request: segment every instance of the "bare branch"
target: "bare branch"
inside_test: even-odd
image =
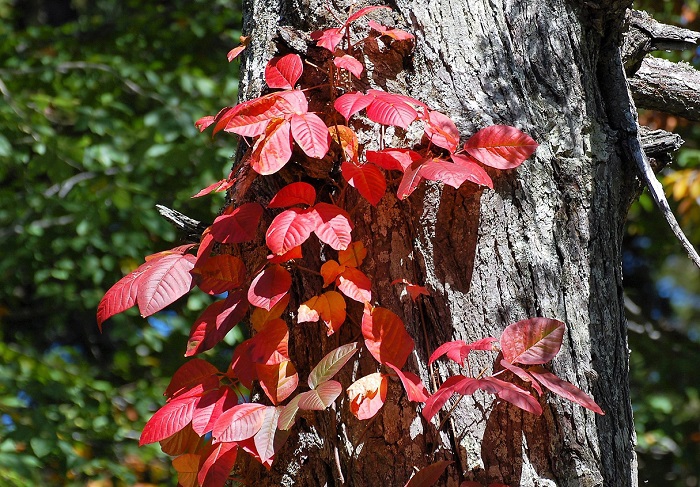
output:
[[[634,10],[629,10],[627,16],[629,29],[625,36],[622,48],[622,57],[628,77],[634,74],[639,68],[645,56],[653,51],[664,50],[693,50],[700,44],[700,33],[675,26],[659,23],[645,12]]]
[[[636,106],[640,108],[656,110],[680,116],[693,121],[700,121],[700,72],[695,69],[687,63],[675,63],[665,60],[649,56],[644,59],[640,68],[634,76],[629,79],[630,88],[632,92]]]
[[[639,126],[639,133],[643,151],[650,160],[653,169],[656,173],[665,166],[671,163],[672,158],[671,153],[679,149],[685,141],[678,135],[661,129],[652,130],[644,126]]]

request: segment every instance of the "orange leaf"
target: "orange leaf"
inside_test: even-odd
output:
[[[250,349],[250,358],[254,363],[268,365],[275,365],[289,360],[288,344],[289,332],[287,325],[282,319],[276,319],[268,322],[264,326],[250,341],[252,345]]]
[[[329,260],[322,265],[320,272],[324,280],[323,287],[326,287],[333,283],[340,274],[345,270],[345,266],[339,265],[337,261],[333,260]]]
[[[351,413],[361,420],[370,419],[380,410],[386,400],[387,386],[387,376],[380,373],[373,373],[357,380],[347,389],[347,393],[351,402],[350,407]]]
[[[329,291],[319,296],[315,296],[304,303],[299,307],[297,320],[300,322],[305,322],[309,321],[314,322],[322,319],[328,328],[327,335],[330,336],[338,330],[345,320],[346,316],[346,304],[344,298],[337,291]]]
[[[199,286],[201,290],[209,294],[215,295],[238,288],[245,282],[246,276],[246,269],[242,260],[235,256],[228,254],[221,254],[213,256],[208,259],[199,267],[195,266],[191,272],[197,285]]]
[[[258,332],[262,330],[264,325],[272,320],[280,318],[289,303],[290,297],[288,294],[276,304],[269,311],[262,308],[255,308],[250,317],[250,322],[254,329]]]
[[[403,367],[414,346],[414,342],[407,332],[401,319],[388,309],[377,307],[373,308],[366,303],[362,321],[362,331],[367,348],[377,361],[384,364],[388,362],[399,368]]]
[[[188,453],[179,456],[172,461],[173,468],[176,470],[178,478],[178,485],[182,487],[195,487],[198,485],[197,480],[197,474],[199,470],[200,454]]]
[[[362,263],[367,254],[367,250],[361,241],[357,241],[351,243],[346,250],[342,250],[338,252],[338,263],[342,266],[359,267]]]
[[[342,149],[345,154],[347,161],[355,163],[359,162],[358,156],[359,152],[359,145],[357,137],[354,131],[346,125],[335,125],[327,128],[332,138],[336,143],[340,143]]]
[[[287,360],[278,364],[268,365],[256,364],[256,370],[260,384],[263,390],[272,403],[276,405],[288,398],[296,389],[298,384],[298,375],[294,366],[291,361]]]

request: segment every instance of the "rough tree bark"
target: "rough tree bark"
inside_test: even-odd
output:
[[[628,357],[621,270],[621,244],[627,208],[639,188],[633,163],[627,161],[619,144],[622,125],[614,107],[630,101],[610,99],[627,93],[624,78],[614,73],[627,1],[519,0],[397,0],[389,13],[374,18],[415,33],[417,47],[408,61],[373,63],[371,44],[367,61],[369,85],[411,95],[453,118],[464,135],[494,123],[518,126],[541,144],[535,156],[511,173],[496,175],[494,191],[455,190],[436,184],[424,184],[404,203],[388,194],[376,209],[357,199],[354,236],[370,250],[362,271],[373,277],[373,300],[401,315],[417,344],[409,365],[433,390],[446,376],[457,372],[440,363],[432,377],[426,366],[428,354],[444,341],[498,336],[506,325],[527,317],[544,316],[566,321],[568,331],[552,369],[593,396],[607,414],[602,417],[550,394],[542,400],[545,413],[539,418],[479,393],[461,401],[441,431],[421,417],[396,383],[391,385],[387,402],[377,418],[368,423],[357,422],[341,399],[334,413],[326,411],[302,418],[269,473],[253,461],[239,463],[237,473],[251,485],[354,486],[403,486],[416,469],[444,459],[453,461],[440,485],[457,486],[463,480],[530,486],[636,486],[633,426],[628,383]],[[350,2],[270,0],[246,0],[244,33],[253,37],[242,67],[241,97],[245,99],[261,94],[264,63],[278,51],[307,50],[302,33],[337,25],[326,7],[342,17]],[[301,377],[327,352],[338,345],[335,338],[326,339],[319,326],[291,324],[290,348]],[[399,277],[428,286],[432,295],[417,307],[398,288],[388,284]],[[376,362],[364,357],[340,379],[347,386],[351,379],[376,371]],[[293,288],[300,302],[321,286],[313,276],[299,276]],[[388,131],[389,145],[410,146],[410,134]],[[257,179],[256,194],[274,194],[274,178]],[[341,330],[341,340],[358,333],[348,325]]]

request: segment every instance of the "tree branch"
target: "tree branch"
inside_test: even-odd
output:
[[[201,235],[210,225],[191,218],[177,211],[158,204],[156,206],[161,216],[174,226],[185,233],[185,238],[188,242],[199,243]]]
[[[640,68],[629,80],[630,87],[637,107],[665,112],[680,116],[693,121],[700,121],[700,72],[695,69],[687,63],[676,63],[649,56],[644,59]]]
[[[627,14],[628,30],[625,35],[622,50],[622,58],[628,77],[633,75],[639,68],[645,56],[653,51],[664,50],[691,50],[700,44],[700,33],[687,29],[658,22],[645,12],[630,9]]]
[[[643,151],[650,160],[653,169],[656,173],[665,166],[671,163],[672,158],[671,153],[679,149],[685,141],[678,135],[661,129],[653,130],[645,126],[639,126],[639,133]]]

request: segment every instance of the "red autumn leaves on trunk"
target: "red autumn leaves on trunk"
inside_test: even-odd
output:
[[[249,148],[242,162],[260,176],[275,174],[292,162],[303,170],[306,164],[334,156],[328,178],[340,191],[324,189],[320,197],[310,176],[284,186],[269,202],[253,201],[226,208],[203,234],[195,255],[188,254],[191,245],[149,256],[145,263],[116,283],[99,303],[98,324],[136,304],[143,316],[150,316],[171,304],[194,287],[218,298],[194,322],[184,354],[189,358],[215,348],[235,326],[246,321],[256,333],[235,347],[229,368],[222,373],[202,358],[192,358],[176,372],[165,393],[167,401],[146,424],[139,443],[160,442],[164,452],[177,457],[173,461],[183,486],[223,486],[241,449],[269,468],[300,414],[328,409],[346,391],[345,407],[361,421],[375,416],[384,405],[390,380],[402,385],[408,400],[423,404],[422,414],[429,422],[454,394],[469,395],[480,389],[534,414],[541,414],[544,388],[599,413],[603,412],[584,392],[542,367],[559,352],[565,324],[548,318],[532,318],[507,326],[499,339],[489,337],[470,343],[455,341],[442,344],[431,356],[428,365],[444,355],[464,369],[465,375],[450,376],[431,395],[419,376],[404,369],[414,354],[415,342],[399,315],[375,303],[372,279],[360,269],[368,252],[363,242],[353,237],[352,209],[345,206],[345,191],[355,191],[373,206],[379,205],[391,185],[400,201],[409,197],[425,179],[460,189],[467,182],[492,189],[495,170],[515,169],[535,152],[538,143],[516,128],[499,124],[483,128],[462,142],[458,128],[449,117],[408,96],[374,89],[343,92],[355,80],[365,76],[362,51],[347,45],[353,23],[382,7],[374,6],[353,12],[342,26],[311,34],[318,47],[331,52],[326,66],[314,66],[315,71],[325,70],[334,99],[321,114],[309,111],[309,101],[317,91],[300,89],[306,62],[296,53],[271,58],[263,74],[271,92],[196,121],[197,128],[237,134]],[[359,322],[361,341],[342,344],[327,353],[301,382],[289,350],[290,327],[320,322],[327,337],[339,332],[347,321]],[[365,150],[352,126],[361,115],[366,123],[406,130],[417,124],[423,135],[423,145],[411,148],[384,148],[380,139],[379,150]],[[288,310],[295,273],[309,271],[298,264],[304,252],[320,250],[323,265],[310,271],[318,274],[319,288],[309,292],[297,309]],[[377,361],[374,371],[346,384],[349,374],[335,378],[360,349]],[[414,43],[413,35],[369,20],[370,33],[388,43]],[[469,353],[492,353],[497,371],[490,375],[472,375]],[[414,303],[429,295],[428,288],[399,277],[390,284],[402,285]],[[240,257],[239,247],[253,245],[270,251],[262,263],[244,262]],[[195,196],[236,189],[234,173],[200,191]],[[251,403],[249,390],[257,384],[266,404]],[[251,41],[242,37],[242,45],[228,53],[232,61]],[[445,468],[441,467],[415,475],[432,478]],[[361,310],[361,317],[351,320],[347,314]]]

